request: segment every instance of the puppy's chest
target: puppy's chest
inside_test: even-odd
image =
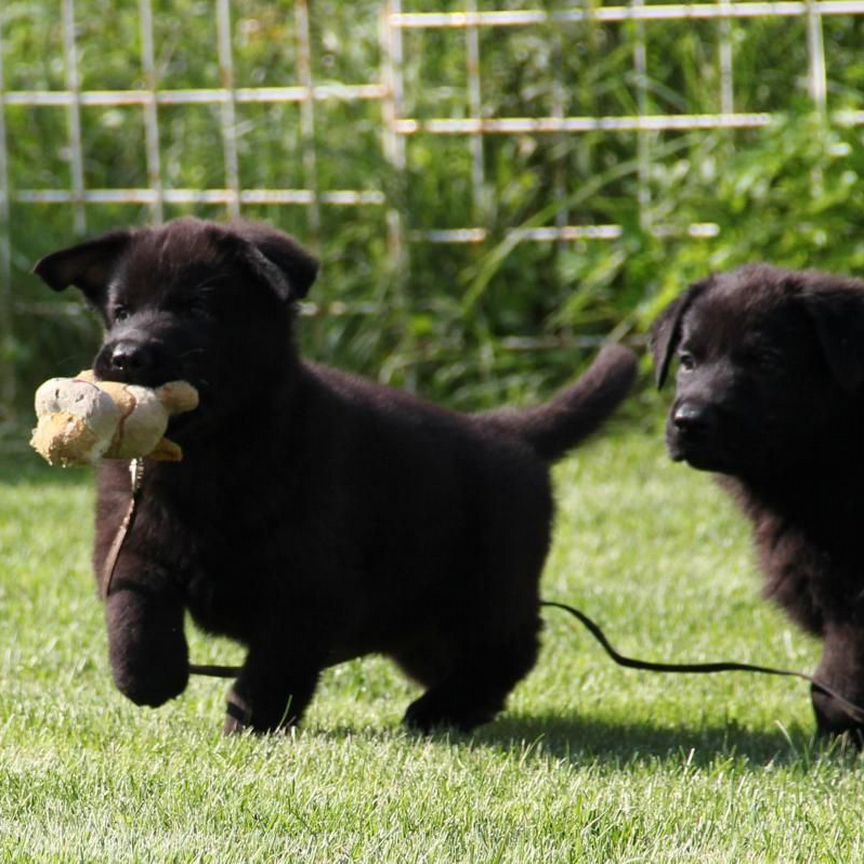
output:
[[[269,508],[263,507],[255,512],[223,502],[221,509],[202,508],[196,513],[178,516],[178,540],[183,545],[187,567],[183,575],[187,606],[198,622],[208,630],[242,638],[259,614],[261,608],[273,604],[278,596],[275,576],[293,570],[294,533],[288,525],[280,524]]]
[[[864,572],[857,546],[849,542],[849,537],[857,537],[864,528],[864,517],[853,520],[843,520],[838,513],[835,521],[801,517],[773,512],[760,514],[754,519],[755,537],[763,567],[775,579],[793,578],[808,581],[812,586],[823,585],[864,584]]]
[[[249,560],[274,545],[276,538],[287,538],[291,533],[290,520],[286,519],[284,496],[274,489],[251,488],[220,481],[218,477],[198,478],[194,476],[182,483],[155,483],[143,489],[140,508],[139,527],[150,535],[155,551],[159,548],[182,551],[182,556],[211,569],[234,566],[240,560]]]

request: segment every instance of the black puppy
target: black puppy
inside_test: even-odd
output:
[[[187,218],[158,228],[113,233],[43,258],[35,270],[56,291],[75,284],[103,317],[108,332],[93,365],[99,378],[151,385],[184,378],[200,389],[201,408],[173,420],[168,433],[186,452],[180,464],[146,463],[139,511],[118,560],[107,607],[111,663],[117,687],[136,703],[157,706],[183,692],[189,675],[184,610],[205,630],[238,639],[249,651],[229,696],[226,730],[271,730],[301,718],[324,667],[370,652],[385,653],[428,689],[407,709],[406,723],[423,731],[445,724],[466,730],[492,718],[535,661],[538,638],[538,581],[547,551],[553,506],[547,467],[600,425],[631,388],[636,366],[631,351],[608,347],[577,384],[541,408],[464,416],[298,358],[292,333],[296,301],[307,294],[318,264],[290,238],[265,226],[241,223],[226,227]],[[101,574],[131,497],[126,463],[104,463],[100,469],[94,567]]]
[[[782,605],[797,623],[824,640],[824,655],[815,677],[858,705],[864,704],[864,541],[860,535],[864,510],[864,282],[815,272],[792,272],[758,264],[696,283],[664,312],[653,329],[653,347],[658,387],[663,385],[674,354],[678,354],[677,391],[667,423],[667,444],[671,456],[701,470],[718,472],[753,523],[756,543],[767,581],[766,594]],[[813,703],[820,732],[864,731],[834,699],[814,691]]]

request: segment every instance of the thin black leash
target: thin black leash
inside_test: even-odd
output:
[[[864,722],[864,708],[851,702],[834,690],[806,673],[753,664],[730,661],[699,663],[671,663],[646,661],[627,657],[618,652],[611,644],[600,627],[589,617],[578,609],[562,603],[551,601],[541,601],[540,606],[560,609],[567,612],[580,621],[603,648],[607,654],[617,665],[627,668],[658,673],[687,674],[712,674],[726,672],[745,672],[777,676],[798,678],[811,684],[813,689],[831,697],[854,719]]]
[[[672,663],[645,661],[623,655],[614,648],[599,625],[583,612],[569,605],[553,601],[541,601],[540,606],[563,610],[577,619],[601,645],[609,657],[618,665],[626,668],[657,673],[682,674],[713,674],[727,672],[743,672],[795,678],[808,682],[814,690],[832,698],[855,720],[864,722],[864,708],[853,703],[831,688],[803,672],[745,663],[729,661],[701,663]],[[109,596],[121,551],[134,522],[143,486],[144,464],[142,459],[137,459],[130,463],[131,491],[129,507],[107,554],[100,583],[100,595],[104,601]],[[240,667],[232,666],[189,664],[189,674],[222,678],[234,678],[240,673]]]

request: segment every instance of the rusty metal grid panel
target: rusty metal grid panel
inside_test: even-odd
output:
[[[646,113],[641,97],[639,114],[620,116],[564,116],[559,104],[549,117],[486,117],[482,106],[478,30],[493,28],[522,28],[557,22],[570,23],[591,19],[599,23],[663,21],[730,20],[753,18],[805,18],[809,57],[809,91],[817,109],[826,110],[826,77],[822,22],[824,16],[864,16],[864,0],[784,0],[780,2],[730,2],[646,5],[644,0],[633,0],[629,5],[576,8],[560,11],[478,11],[476,0],[465,0],[465,12],[403,13],[400,0],[383,0],[381,19],[382,64],[377,80],[362,85],[316,84],[313,79],[309,0],[295,0],[299,87],[235,87],[230,0],[214,0],[222,87],[209,89],[159,90],[153,52],[153,13],[151,0],[138,0],[141,37],[141,65],[147,85],[145,89],[89,91],[81,90],[75,29],[75,0],[61,0],[64,40],[65,90],[4,91],[2,78],[3,34],[0,30],[0,106],[65,107],[68,117],[71,182],[69,188],[9,189],[4,121],[0,110],[0,226],[11,202],[74,207],[76,231],[86,231],[86,204],[145,204],[156,221],[161,219],[164,204],[223,204],[231,215],[238,215],[244,205],[267,204],[308,207],[313,225],[321,206],[380,206],[386,204],[384,192],[316,188],[315,103],[324,100],[381,102],[382,141],[390,163],[397,172],[405,169],[404,139],[417,134],[466,137],[473,156],[473,191],[479,199],[483,194],[485,171],[481,138],[488,135],[572,135],[600,131],[646,132],[764,127],[772,121],[771,113],[737,113],[734,106],[732,50],[727,30],[719,45],[722,87],[720,113],[659,115]],[[403,114],[402,33],[415,30],[460,30],[466,33],[470,117],[418,119]],[[306,187],[294,189],[243,188],[238,170],[236,105],[279,102],[300,104]],[[222,189],[164,189],[159,148],[159,108],[188,105],[219,105],[226,183]],[[137,106],[143,111],[149,184],[146,188],[120,189],[87,188],[84,183],[81,108],[90,106],[113,107]],[[613,226],[557,226],[562,239],[617,237]],[[461,230],[423,235],[434,242],[477,242],[484,236],[481,228],[466,226]],[[644,37],[635,41],[634,70],[641,89],[647,76]],[[850,126],[864,124],[864,112],[847,112],[835,119]],[[528,233],[525,239],[549,240],[551,236],[546,228]],[[0,248],[0,266],[7,267],[8,248]]]

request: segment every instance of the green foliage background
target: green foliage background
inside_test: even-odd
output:
[[[804,18],[561,24],[480,30],[483,115],[539,118],[560,107],[565,115],[694,114],[721,110],[720,41],[727,31],[733,50],[735,111],[775,113],[777,122],[763,130],[486,136],[483,143],[487,179],[481,201],[473,200],[470,139],[422,134],[407,138],[407,172],[397,177],[383,156],[381,104],[326,101],[315,104],[318,188],[382,190],[402,214],[407,231],[484,226],[491,238],[480,246],[411,245],[408,277],[400,280],[387,239],[386,207],[323,207],[320,233],[313,233],[305,207],[249,207],[245,216],[270,220],[320,251],[325,269],[312,298],[325,310],[337,304],[347,311],[308,318],[301,324],[307,351],[318,359],[416,389],[454,406],[472,407],[544,393],[571,376],[586,359],[593,339],[642,335],[654,313],[692,278],[755,259],[855,273],[864,269],[863,132],[837,114],[861,109],[864,102],[864,18],[840,15],[823,18],[829,85],[827,118],[815,113],[807,92],[808,52]],[[74,296],[52,296],[28,273],[35,259],[73,239],[73,218],[69,207],[12,203],[11,219],[15,337],[2,362],[14,365],[22,406],[41,377],[73,372],[86,361],[98,334]],[[315,0],[311,8],[315,83],[376,84],[380,77],[379,0]],[[76,0],[76,31],[82,88],[94,90],[144,88],[137,3],[127,0]],[[0,7],[5,91],[65,88],[62,17],[58,0],[7,0]],[[215,6],[211,0],[154,0],[157,83],[161,89],[219,87]],[[420,118],[469,116],[466,36],[464,31],[405,31],[405,115]],[[292,0],[231,0],[236,86],[298,85],[295,11]],[[249,189],[305,186],[299,105],[238,105],[240,182]],[[68,116],[64,107],[5,106],[11,191],[70,187]],[[225,180],[218,106],[178,106],[159,109],[161,156],[165,188],[223,187]],[[89,188],[147,187],[142,109],[82,107],[85,184]],[[512,227],[554,225],[562,217],[571,224],[615,223],[624,229],[619,240],[510,244],[504,237]],[[88,233],[149,219],[145,206],[88,206]],[[404,0],[403,11],[464,11],[458,0]],[[644,33],[648,76],[641,90],[633,62],[641,26]],[[558,7],[571,4],[482,0],[478,9]],[[167,208],[166,216],[226,217],[220,207]],[[717,237],[690,238],[685,228],[701,221],[719,225]]]

